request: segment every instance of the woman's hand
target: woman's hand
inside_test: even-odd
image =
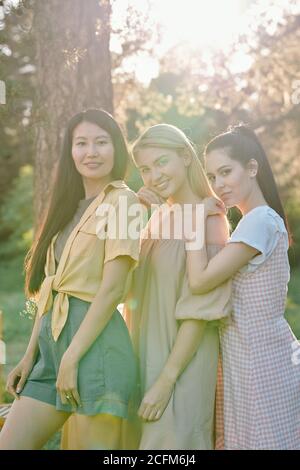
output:
[[[71,404],[73,408],[77,408],[78,406],[82,406],[77,386],[78,370],[78,362],[66,352],[62,358],[60,365],[56,383],[56,387],[61,396],[61,400],[63,404]]]
[[[205,224],[208,216],[217,215],[226,215],[226,207],[222,201],[215,197],[206,197],[199,203],[191,205],[187,205],[185,209],[185,215],[184,222],[188,221],[190,223],[184,225],[184,231],[183,229],[184,239],[185,243],[196,243],[194,247],[189,249],[197,249],[202,248],[203,244],[201,239],[200,232],[203,228],[203,224]],[[202,213],[202,208],[205,210]],[[195,246],[199,246],[197,248]]]
[[[145,395],[139,408],[138,414],[142,419],[150,421],[159,420],[168,404],[169,401],[172,395],[175,382],[171,381],[166,376],[161,375],[158,379]]]
[[[11,372],[9,373],[6,384],[6,391],[12,395],[13,395],[15,399],[19,399],[18,393],[21,392],[33,367],[35,361],[33,357],[24,356],[23,358]]]
[[[137,193],[138,196],[141,203],[145,205],[148,208],[150,208],[152,204],[155,205],[160,205],[164,203],[165,201],[164,199],[152,190],[143,186]]]
[[[204,204],[204,214],[205,216],[216,215],[225,215],[226,213],[226,208],[223,202],[219,199],[215,197],[208,197],[203,199],[202,203]]]

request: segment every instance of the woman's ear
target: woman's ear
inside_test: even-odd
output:
[[[184,152],[182,155],[182,156],[184,163],[185,167],[189,167],[191,163],[191,156],[188,152]]]
[[[247,164],[247,168],[249,173],[249,176],[252,178],[256,177],[258,172],[258,161],[253,158],[249,160]]]

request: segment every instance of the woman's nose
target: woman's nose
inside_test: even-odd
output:
[[[96,145],[91,143],[91,144],[88,145],[87,150],[87,154],[88,156],[93,157],[98,155],[98,151]]]
[[[224,182],[222,177],[220,177],[216,176],[216,178],[214,184],[216,190],[221,189],[224,187]]]

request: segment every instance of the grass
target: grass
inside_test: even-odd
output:
[[[5,340],[6,348],[6,364],[0,370],[0,402],[10,402],[14,399],[4,390],[4,383],[8,374],[16,365],[22,357],[26,349],[34,322],[27,317],[19,315],[24,308],[25,297],[23,293],[23,289],[24,279],[22,273],[22,259],[17,259],[7,263],[3,263],[0,268],[0,277],[1,281],[0,290],[0,309],[3,313],[3,319],[4,327],[3,336]],[[60,433],[56,433],[48,442],[44,447],[45,450],[53,450],[59,448],[60,437]]]
[[[0,399],[5,402],[11,402],[12,398],[3,389],[3,383],[8,373],[19,361],[26,350],[32,327],[32,320],[22,317],[20,314],[24,307],[25,298],[22,291],[24,280],[22,274],[22,259],[16,259],[6,264],[2,264],[0,268],[0,277],[1,281],[0,290],[0,308],[3,312],[4,320],[4,337],[6,345],[6,364],[3,368],[2,373],[2,397],[1,394],[1,383],[0,386]],[[298,339],[300,337],[300,292],[299,288],[300,282],[300,267],[291,271],[291,278],[289,286],[286,314],[286,318]],[[46,445],[44,449],[58,449],[59,445],[60,433],[56,433],[53,437]]]

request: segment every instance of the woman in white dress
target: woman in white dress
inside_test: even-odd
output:
[[[300,346],[284,317],[284,313],[289,277],[289,265],[287,253],[289,242],[286,218],[267,157],[255,133],[245,126],[238,126],[214,138],[206,147],[206,164],[207,174],[214,190],[228,208],[235,206],[239,208],[243,216],[228,243],[214,258],[208,261],[205,245],[202,250],[187,252],[188,275],[190,286],[194,293],[207,293],[231,277],[233,281],[233,314],[231,323],[220,329],[223,371],[223,383],[224,393],[219,393],[218,414],[219,430],[224,421],[224,442],[219,434],[217,448],[234,449],[300,449],[300,364],[293,360],[295,348]],[[217,213],[220,209],[212,198],[205,201],[206,214]]]

